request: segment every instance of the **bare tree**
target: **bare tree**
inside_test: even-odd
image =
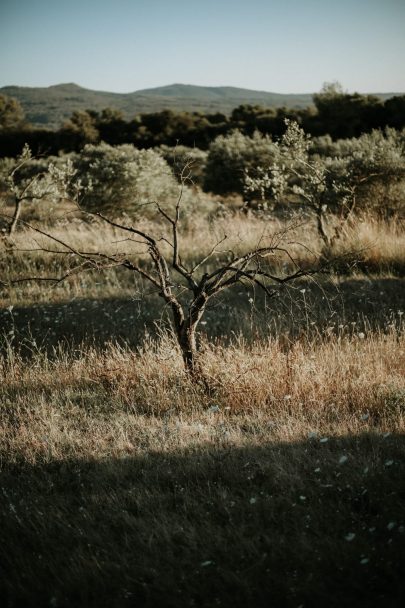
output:
[[[149,258],[149,265],[130,254],[83,251],[74,247],[65,240],[53,236],[50,232],[21,220],[20,224],[54,243],[56,249],[45,247],[42,243],[34,250],[67,256],[72,260],[69,270],[59,277],[41,276],[23,277],[10,282],[15,283],[33,280],[59,282],[76,273],[94,269],[100,270],[115,267],[122,267],[140,276],[151,284],[170,309],[173,327],[187,372],[195,379],[201,379],[203,375],[198,360],[197,329],[210,300],[225,290],[239,283],[258,286],[270,299],[279,293],[274,287],[319,272],[319,267],[310,270],[301,268],[289,252],[291,242],[285,244],[288,228],[270,236],[263,233],[256,247],[239,255],[231,248],[224,251],[219,249],[229,238],[224,234],[204,256],[191,266],[183,261],[181,253],[181,205],[184,187],[190,176],[190,167],[187,163],[181,174],[180,193],[171,213],[157,203],[153,203],[163,223],[169,230],[169,236],[158,236],[150,231],[144,231],[140,227],[109,218],[99,212],[82,212],[127,234],[126,240],[142,244]],[[290,273],[280,274],[272,271],[267,259],[282,255],[289,263],[284,265],[293,269]],[[205,271],[213,261],[218,265],[213,271]],[[227,260],[220,262],[221,254],[226,253]]]

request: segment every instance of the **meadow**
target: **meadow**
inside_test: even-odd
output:
[[[19,229],[1,242],[0,352],[0,595],[6,607],[141,606],[271,606],[284,607],[399,606],[404,602],[405,530],[405,384],[404,299],[405,233],[400,214],[387,219],[368,212],[349,221],[334,248],[334,262],[318,273],[276,286],[272,299],[253,282],[243,281],[211,300],[198,327],[199,365],[205,384],[186,372],[167,306],[149,281],[118,264],[71,273],[64,281],[37,280],[62,276],[72,267],[73,252],[61,254],[58,242],[68,242],[72,249],[118,256],[124,253],[147,271],[150,264],[143,248],[120,229],[105,222],[85,220],[68,201],[51,208],[46,200],[25,205]],[[232,256],[257,248],[268,237],[284,243],[290,255],[276,254],[268,263],[274,273],[292,273],[297,265],[310,269],[321,261],[324,249],[313,215],[294,216],[238,208],[237,199],[219,199],[196,191],[201,211],[188,210],[181,221],[181,259],[191,267],[227,234],[226,247],[218,248],[201,270],[208,273]],[[170,256],[168,224],[147,216],[136,220],[140,230],[158,235],[165,255]],[[12,214],[11,199],[6,202],[6,214]]]

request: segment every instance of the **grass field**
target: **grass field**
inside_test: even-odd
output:
[[[360,263],[328,276],[302,280],[269,301],[254,288],[237,288],[211,304],[200,328],[200,363],[211,390],[192,381],[185,372],[164,306],[142,281],[121,269],[78,274],[55,286],[31,280],[2,289],[0,319],[3,334],[0,363],[0,595],[6,607],[167,606],[381,607],[401,607],[405,599],[405,452],[404,233],[400,225],[367,221],[347,232],[342,252],[355,251]],[[192,259],[226,229],[232,236],[234,248],[248,246],[263,238],[263,220],[235,216],[207,226],[198,218],[189,221],[182,241],[186,259]],[[23,230],[16,235],[13,250],[4,246],[0,265],[4,277],[59,273],[68,261],[58,254],[18,252],[45,244]],[[90,248],[131,246],[109,227],[102,233],[76,221],[50,226],[54,234]],[[313,229],[296,227],[290,245],[302,264],[312,264],[319,248]],[[283,230],[279,219],[265,225],[266,233]],[[273,266],[280,269],[286,260],[276,259]]]

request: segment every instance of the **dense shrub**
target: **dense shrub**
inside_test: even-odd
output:
[[[148,213],[147,208],[154,200],[163,205],[173,205],[179,193],[179,186],[168,164],[160,154],[153,150],[138,150],[133,145],[127,144],[114,147],[104,143],[97,145],[89,144],[85,146],[75,162],[75,167],[84,192],[81,203],[83,208],[92,212],[100,212],[107,213],[111,216],[118,216],[125,214],[133,216],[141,213]]]
[[[346,165],[345,178],[355,187],[356,207],[358,211],[370,212],[385,216],[405,212],[405,131],[400,131],[390,128],[383,131],[376,130],[356,138],[341,140],[333,142],[329,135],[312,140],[310,152],[320,158],[338,159]]]
[[[328,211],[345,215],[354,211],[389,215],[395,212],[402,212],[405,207],[405,172],[404,139],[403,135],[391,129],[382,132],[376,131],[351,140],[341,140],[334,142],[328,137],[317,138],[314,142],[294,121],[286,121],[287,129],[280,141],[273,144],[273,159],[266,165],[257,166],[245,171],[245,190],[248,196],[262,199],[265,204],[273,200],[290,204],[299,202],[323,214]]]
[[[210,145],[207,161],[204,185],[205,190],[220,194],[244,193],[244,179],[246,171],[262,166],[267,166],[273,162],[275,153],[274,144],[269,136],[264,136],[257,132],[251,137],[243,135],[240,131],[236,130],[228,135],[219,137]]]
[[[208,153],[204,150],[195,147],[191,147],[180,145],[174,147],[165,145],[162,145],[155,149],[158,153],[162,155],[171,168],[178,180],[181,180],[184,168],[187,167],[186,173],[190,172],[190,178],[194,184],[202,185],[203,183],[205,172]]]

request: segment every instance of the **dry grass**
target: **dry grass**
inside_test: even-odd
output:
[[[141,338],[153,329],[152,321],[167,318],[155,295],[146,303],[148,288],[130,274],[118,269],[75,276],[54,288],[34,281],[4,289],[1,296],[0,418],[0,599],[7,608],[160,606],[313,607],[397,607],[405,600],[403,577],[405,548],[405,364],[403,279],[390,273],[403,271],[403,231],[397,226],[367,221],[348,231],[338,253],[361,249],[364,269],[377,271],[377,276],[353,275],[317,285],[306,281],[269,303],[257,293],[237,288],[206,311],[199,357],[211,390],[190,381],[184,372],[175,341],[160,329],[160,339]],[[285,223],[236,215],[213,222],[198,216],[187,219],[182,244],[188,262],[205,253],[224,233],[230,237],[217,256],[226,259],[228,246],[241,252],[286,229]],[[60,255],[17,251],[45,245],[26,230],[16,234],[14,250],[3,245],[1,263],[2,277],[60,273],[67,260]],[[49,228],[54,235],[86,250],[130,251],[139,258],[139,244],[121,240],[124,235],[108,226],[100,227],[62,219]],[[289,229],[284,236],[295,256],[309,264],[320,247],[313,225]],[[145,228],[163,232],[162,226],[145,224]],[[273,263],[279,270],[287,261],[280,259]]]
[[[227,235],[227,241],[218,249],[225,251],[234,250],[238,253],[256,247],[261,243],[267,243],[276,234],[286,232],[288,238],[298,238],[299,228],[305,224],[282,222],[276,219],[265,221],[256,217],[236,213],[227,217],[213,218],[199,214],[184,218],[180,224],[181,248],[186,259],[195,259],[205,256],[218,240]],[[108,253],[118,253],[127,252],[140,255],[145,248],[130,239],[127,233],[101,221],[87,222],[69,215],[56,222],[40,222],[41,229],[57,238],[65,241],[75,248],[90,251],[104,251]],[[28,229],[22,229],[12,238],[16,249],[25,251],[29,247],[36,249],[39,245],[48,248],[56,248],[50,239],[45,238]],[[171,238],[171,227],[157,218],[153,221],[145,219],[136,222],[137,228],[158,238],[162,237]],[[161,242],[162,249],[169,253],[170,249],[166,243]],[[121,220],[123,224],[131,225],[131,221],[125,218]],[[32,225],[38,225],[37,221]]]
[[[3,414],[2,447],[4,457],[35,463],[81,455],[91,459],[112,456],[110,449],[114,445],[114,455],[137,449],[138,442],[135,436],[132,448],[122,444],[119,438],[132,433],[131,425],[148,419],[148,445],[142,445],[141,451],[162,449],[161,437],[156,438],[149,431],[163,420],[172,430],[180,419],[195,426],[194,432],[178,435],[179,443],[173,448],[203,444],[212,440],[209,425],[202,434],[197,426],[206,421],[207,410],[214,404],[220,409],[212,419],[218,420],[233,433],[227,438],[235,445],[244,446],[244,437],[239,428],[249,419],[255,420],[255,433],[260,443],[268,437],[268,421],[274,421],[272,437],[280,441],[305,439],[309,431],[342,435],[370,430],[376,426],[382,430],[404,431],[405,361],[405,342],[400,332],[355,334],[351,337],[329,337],[308,343],[305,339],[286,343],[281,339],[270,339],[265,343],[247,344],[240,340],[226,347],[205,345],[200,357],[203,369],[212,386],[212,393],[208,395],[186,377],[177,348],[169,335],[148,344],[138,353],[113,345],[103,352],[92,348],[75,355],[60,352],[55,359],[40,353],[32,357],[29,367],[18,354],[9,352],[1,361]],[[27,435],[14,432],[17,420],[19,429],[26,428],[33,441],[27,441]]]
[[[321,339],[315,342],[274,340],[248,345],[240,341],[228,347],[206,345],[200,358],[213,387],[211,396],[185,378],[177,348],[168,335],[156,343],[146,343],[139,354],[113,346],[102,353],[92,348],[75,356],[60,352],[52,359],[38,353],[27,366],[16,353],[9,352],[1,363],[1,493],[2,593],[8,606],[188,606],[192,605],[285,606],[400,605],[405,534],[403,504],[405,489],[405,344],[400,332]]]
[[[399,220],[385,221],[379,220],[371,217],[367,217],[362,220],[360,219],[346,229],[343,239],[337,243],[335,252],[339,255],[344,255],[348,252],[357,252],[357,256],[360,262],[360,266],[372,272],[390,270],[403,274],[405,266],[405,237],[404,222]]]
[[[183,260],[191,266],[209,252],[216,243],[226,235],[227,239],[218,246],[218,251],[202,270],[210,272],[217,264],[230,259],[231,252],[242,254],[259,246],[276,245],[287,248],[291,256],[303,267],[314,267],[317,263],[322,246],[312,221],[298,222],[285,222],[274,218],[265,220],[236,213],[232,216],[212,219],[199,215],[185,219],[181,228],[180,247]],[[405,266],[405,232],[400,222],[387,223],[369,218],[355,223],[345,231],[343,238],[337,242],[332,254],[355,263],[357,269],[382,275],[402,274]],[[136,291],[139,287],[139,280],[134,274],[116,267],[109,270],[88,272],[72,276],[61,284],[48,286],[34,281],[18,284],[3,291],[0,301],[4,307],[11,304],[57,301],[80,297],[100,298],[116,297]],[[64,249],[51,240],[28,229],[23,229],[14,236],[12,248],[7,241],[1,243],[0,266],[3,281],[32,276],[59,276],[73,264],[71,256],[50,253],[42,250]],[[76,249],[111,254],[126,253],[131,259],[149,264],[149,260],[144,246],[129,239],[127,233],[103,223],[88,224],[76,218],[62,219],[55,223],[40,225],[42,229]],[[295,268],[289,256],[281,252],[266,260],[272,270],[282,274],[290,272]],[[145,220],[136,224],[139,228],[160,238],[170,238],[170,232],[165,224]],[[170,258],[171,250],[165,241],[161,241],[161,247]]]
[[[238,254],[272,242],[287,245],[293,256],[300,261],[313,260],[323,247],[316,232],[315,224],[311,219],[283,221],[275,218],[265,219],[240,213],[235,213],[226,217],[212,218],[199,214],[185,218],[180,226],[182,251],[184,259],[195,260],[206,255],[215,244],[226,235],[226,241],[219,246],[219,253],[227,253],[233,251]],[[343,231],[343,238],[337,242],[336,253],[343,255],[348,252],[361,252],[363,259],[374,263],[379,262],[387,266],[391,262],[404,262],[405,236],[403,222],[394,219],[390,222],[368,217],[361,219],[357,219]],[[57,223],[42,223],[40,227],[57,238],[66,241],[75,248],[90,251],[104,251],[108,253],[117,253],[128,252],[133,255],[142,255],[143,248],[137,243],[133,243],[124,232],[101,222],[87,223],[77,218],[65,219],[61,218]],[[22,230],[13,238],[17,250],[40,245],[50,248],[55,248],[50,240],[28,230]],[[140,230],[161,237],[171,238],[170,227],[158,221],[142,220],[136,223]],[[160,246],[169,254],[170,249],[163,241]],[[129,219],[122,222],[131,224]]]

